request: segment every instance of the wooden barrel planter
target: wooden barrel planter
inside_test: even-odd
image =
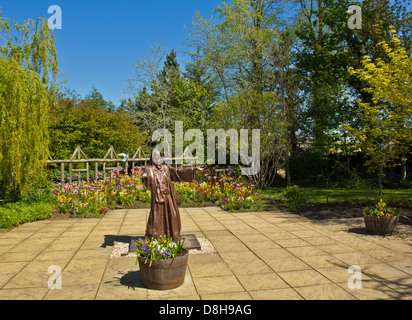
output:
[[[380,235],[391,235],[395,229],[397,225],[399,218],[399,216],[375,216],[369,215],[371,216],[364,216],[364,218],[366,230],[369,234]]]
[[[144,286],[150,289],[161,290],[167,290],[179,287],[184,282],[188,258],[189,255],[187,250],[184,250],[184,254],[179,255],[175,259],[153,260],[151,266],[149,261],[145,264],[145,258],[138,257],[141,278]]]

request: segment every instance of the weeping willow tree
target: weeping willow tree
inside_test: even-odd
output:
[[[57,75],[57,61],[54,43],[54,35],[50,33],[45,19],[28,20],[21,24],[0,16],[0,154],[0,199],[7,201],[18,200],[29,185],[30,181],[43,172],[46,164],[49,138],[48,139],[49,110],[52,103],[55,90],[54,82],[49,81],[51,77],[55,80]]]
[[[10,19],[1,16],[1,9],[0,12],[0,55],[17,62],[22,66],[37,73],[41,79],[44,85],[54,85],[48,81],[52,78],[55,79],[58,72],[57,55],[54,43],[55,38],[53,33],[51,33],[45,18],[38,18],[37,20],[29,19],[20,24]]]
[[[6,195],[14,197],[19,196],[31,178],[43,168],[47,157],[48,133],[48,116],[49,108],[47,91],[36,73],[20,66],[16,61],[0,58],[0,112],[1,116],[0,135],[0,181],[2,192]]]

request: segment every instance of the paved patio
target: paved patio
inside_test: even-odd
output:
[[[363,219],[313,221],[288,212],[272,211],[249,213],[230,213],[215,207],[181,209],[183,233],[194,233],[198,237],[207,238],[217,250],[212,254],[190,255],[184,284],[178,288],[166,291],[149,290],[142,285],[134,257],[110,258],[114,242],[133,236],[144,234],[148,209],[115,210],[100,218],[39,221],[25,224],[6,233],[0,233],[0,299],[177,299],[181,300],[238,299],[405,299],[412,299],[412,226],[399,225],[397,234],[387,237],[369,235],[365,233]],[[49,266],[58,266],[61,270],[61,289],[49,290],[48,281],[56,273],[48,273]],[[360,273],[350,273],[350,267],[356,265],[361,269],[361,282],[352,280]],[[361,286],[351,290],[351,284]]]

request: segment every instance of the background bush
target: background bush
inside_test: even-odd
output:
[[[49,218],[54,208],[54,204],[47,202],[27,203],[19,202],[17,203],[10,203],[6,205],[0,207],[0,228],[9,228],[18,226],[21,224],[28,222],[45,219]]]

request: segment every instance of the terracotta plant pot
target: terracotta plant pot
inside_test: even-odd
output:
[[[185,253],[176,257],[175,259],[153,260],[150,267],[150,261],[145,262],[145,258],[139,257],[138,258],[140,273],[144,286],[150,289],[161,290],[167,290],[179,287],[184,282],[188,258],[189,255],[186,249]]]
[[[366,230],[369,234],[382,235],[391,235],[395,229],[397,225],[399,218],[399,216],[375,216],[369,215],[371,216],[364,216],[364,218]]]

